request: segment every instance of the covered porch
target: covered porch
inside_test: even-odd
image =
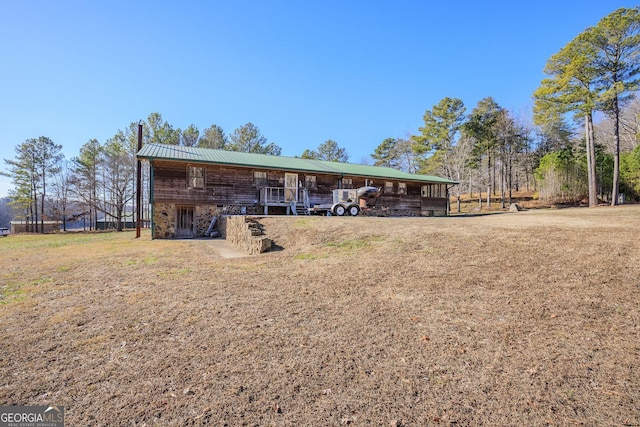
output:
[[[309,196],[308,189],[295,187],[264,187],[260,189],[260,198],[259,203],[263,208],[264,215],[269,215],[269,207],[285,207],[287,215],[293,215],[306,214],[309,207]]]

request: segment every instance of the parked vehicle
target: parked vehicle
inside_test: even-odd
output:
[[[8,228],[0,228],[0,236],[5,237],[7,237],[10,233]]]
[[[314,214],[343,216],[347,215],[352,216],[357,216],[360,212],[361,208],[359,204],[359,199],[368,200],[373,200],[374,204],[376,199],[380,194],[381,188],[367,186],[356,189],[333,189],[333,203],[317,205],[309,208],[309,213]]]

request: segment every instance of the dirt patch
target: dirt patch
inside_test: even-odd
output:
[[[229,243],[224,239],[208,239],[208,246],[214,250],[216,254],[223,258],[241,258],[250,256],[247,251],[245,251]]]
[[[452,218],[371,218],[271,217],[260,220],[266,232],[280,250],[253,257],[223,260],[209,245],[211,241],[152,241],[147,235],[136,241],[131,232],[96,235],[16,236],[0,240],[3,294],[0,307],[0,404],[64,404],[69,425],[567,425],[638,425],[640,416],[640,207],[612,208],[547,210]]]

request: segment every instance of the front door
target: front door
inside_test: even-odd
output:
[[[285,173],[285,202],[296,202],[298,199],[298,175],[290,173]]]
[[[176,227],[175,238],[194,238],[194,207],[190,206],[180,206],[176,208],[177,213],[176,218]]]

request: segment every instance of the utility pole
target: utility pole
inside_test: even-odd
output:
[[[142,201],[142,195],[141,197],[142,187],[141,180],[142,176],[141,167],[141,161],[137,158],[137,169],[136,192],[136,238],[140,238],[141,233],[142,213],[141,205]],[[137,153],[142,149],[142,136],[143,126],[141,121],[139,121],[138,128],[138,136]]]

